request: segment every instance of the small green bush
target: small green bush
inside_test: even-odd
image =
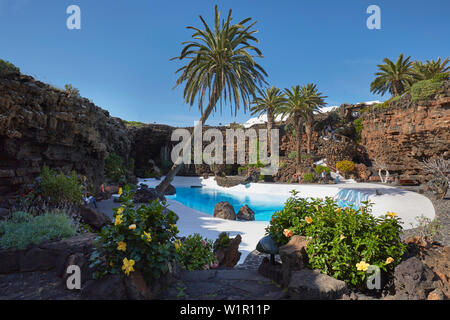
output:
[[[242,174],[246,169],[247,171],[247,167],[243,166],[239,166],[241,167],[238,167],[238,175],[242,175]]]
[[[47,213],[43,215],[34,217],[24,212],[15,212],[10,221],[5,221],[0,224],[0,248],[6,249],[11,248],[24,249],[30,244],[39,244],[45,241],[50,241],[62,239],[76,235],[76,228],[71,218],[64,214]]]
[[[138,121],[129,121],[123,120],[123,121],[127,127],[131,128],[132,127],[137,128],[141,128],[145,126],[146,126],[146,124]]]
[[[354,171],[355,167],[354,161],[344,160],[336,163],[336,169],[340,171],[342,173],[346,174],[351,172]]]
[[[303,181],[307,183],[311,183],[314,182],[315,178],[315,177],[314,173],[310,172],[306,172],[308,173],[305,173],[303,177]]]
[[[351,207],[340,208],[333,198],[319,199],[307,199],[299,197],[297,192],[292,191],[292,197],[287,200],[283,209],[275,213],[272,217],[270,224],[266,229],[266,233],[270,235],[279,246],[286,244],[294,234],[306,237],[309,242],[306,248],[308,259],[308,268],[317,269],[337,279],[345,281],[348,285],[359,286],[364,285],[368,275],[364,270],[358,270],[357,264],[365,263],[378,266],[382,270],[386,272],[392,272],[396,266],[400,263],[406,248],[400,237],[402,229],[400,220],[393,213],[389,212],[384,216],[376,218],[371,215],[371,204],[364,202],[359,209]]]
[[[40,187],[42,192],[42,196],[47,199],[54,204],[77,204],[81,202],[82,196],[82,186],[80,181],[75,171],[72,172],[70,176],[67,176],[62,173],[57,173],[53,170],[44,165],[41,172],[41,183]]]
[[[297,152],[295,151],[293,151],[289,153],[288,156],[289,159],[292,160],[296,159],[297,156]]]
[[[110,153],[106,159],[105,160],[105,176],[114,182],[119,182],[125,178],[126,176],[126,172],[124,162],[122,158],[118,155],[115,153]]]
[[[69,97],[80,97],[80,93],[78,89],[74,87],[70,84],[65,84],[64,89],[65,87],[65,91]]]
[[[188,270],[201,270],[208,269],[215,266],[216,262],[216,258],[213,251],[213,245],[212,241],[207,239],[203,239],[201,235],[196,233],[192,235],[189,235],[183,242],[179,242],[177,250],[178,255],[180,264],[183,269]]]
[[[432,79],[426,80],[419,81],[413,84],[410,89],[412,102],[422,101],[426,101],[433,97],[435,94],[439,93],[443,86],[443,80],[437,80]]]
[[[328,166],[319,165],[315,167],[315,172],[319,175],[321,175],[322,171],[324,170],[328,176],[330,173],[330,168],[326,167]]]
[[[218,251],[216,250],[227,248],[229,245],[231,240],[229,236],[229,233],[225,232],[221,232],[218,237],[215,241],[213,245],[214,252]]]
[[[7,61],[0,59],[0,75],[3,76],[14,74],[20,74],[20,69],[15,66],[11,63]]]
[[[363,130],[364,127],[363,126],[362,121],[359,117],[357,120],[356,118],[353,122],[356,134],[356,140],[359,144],[361,141],[361,134]]]

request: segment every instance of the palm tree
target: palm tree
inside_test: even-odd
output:
[[[265,70],[255,62],[254,57],[262,57],[261,51],[251,43],[259,43],[254,34],[258,31],[252,29],[256,22],[246,25],[252,18],[247,18],[233,25],[230,9],[226,20],[221,20],[217,5],[215,7],[214,25],[211,29],[201,15],[200,17],[204,30],[190,26],[186,28],[193,30],[192,41],[183,42],[184,47],[181,52],[180,56],[172,59],[187,60],[187,64],[176,71],[182,73],[177,80],[176,86],[185,83],[183,95],[186,102],[192,106],[196,100],[202,115],[199,124],[204,124],[211,112],[216,110],[216,106],[219,100],[229,104],[232,111],[236,113],[242,103],[245,112],[253,98],[257,87],[264,83]],[[157,191],[164,192],[182,166],[181,156],[179,157],[165,178],[157,187]],[[208,98],[208,104],[204,110],[203,102]],[[186,143],[191,145],[192,137]],[[194,130],[200,127],[197,125]]]
[[[267,122],[268,140],[267,142],[269,146],[272,155],[271,144],[271,129],[273,128],[275,120],[275,116],[279,108],[283,106],[287,103],[286,94],[282,93],[280,89],[273,86],[264,90],[266,91],[259,91],[261,97],[256,97],[252,102],[252,106],[250,109],[252,115],[259,115],[267,113]]]
[[[380,71],[374,74],[378,77],[370,84],[370,91],[374,93],[381,93],[382,96],[388,91],[395,96],[401,95],[405,90],[408,87],[413,83],[414,79],[414,72],[412,67],[413,63],[409,61],[410,57],[404,59],[401,53],[395,64],[387,58],[383,59],[384,64],[377,65]]]
[[[287,102],[285,105],[278,108],[278,112],[282,117],[289,116],[293,121],[296,133],[297,140],[296,163],[299,164],[301,163],[301,143],[303,122],[304,100],[302,95],[301,90],[299,85],[291,87],[293,88],[284,90],[287,96]]]
[[[304,97],[304,114],[306,123],[305,124],[305,129],[307,136],[307,153],[310,154],[311,148],[312,133],[312,129],[314,122],[314,112],[320,113],[320,108],[326,105],[324,99],[328,97],[323,96],[321,92],[318,92],[317,85],[309,83],[301,88],[301,92]]]
[[[447,75],[450,71],[450,66],[445,67],[449,61],[448,56],[442,63],[440,56],[437,61],[431,60],[432,61],[427,60],[425,64],[417,60],[414,64],[415,78],[418,80],[427,80],[432,79],[437,75],[446,73]]]

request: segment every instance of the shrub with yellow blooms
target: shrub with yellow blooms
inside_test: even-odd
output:
[[[340,208],[337,202],[332,198],[320,199],[313,198],[309,199],[301,198],[297,191],[292,191],[292,197],[287,200],[284,207],[281,211],[275,212],[266,231],[279,246],[286,244],[292,235],[300,235],[311,239],[307,246],[306,251],[308,255],[308,268],[319,269],[324,273],[343,281],[352,286],[364,285],[368,276],[367,272],[369,265],[376,265],[385,273],[393,272],[395,266],[399,264],[406,248],[399,237],[402,229],[400,220],[394,212],[386,212],[385,216],[375,217],[371,215],[371,204],[365,201],[358,207],[352,207]]]
[[[168,271],[177,259],[177,252],[174,243],[178,232],[176,224],[178,217],[171,211],[166,208],[165,204],[156,200],[148,204],[143,204],[136,208],[132,200],[133,194],[127,186],[121,198],[121,207],[114,209],[114,220],[112,224],[103,228],[96,239],[96,245],[91,257],[91,267],[95,269],[94,277],[98,278],[110,273],[128,276],[138,269],[146,279],[157,279]]]

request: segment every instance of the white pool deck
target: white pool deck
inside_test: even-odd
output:
[[[308,197],[335,197],[355,202],[369,200],[373,203],[372,212],[374,216],[385,215],[387,211],[395,212],[403,220],[403,229],[408,229],[417,225],[416,217],[423,215],[428,218],[433,219],[435,215],[434,207],[429,199],[418,193],[379,184],[359,183],[343,183],[331,185],[301,184],[252,183],[248,185],[240,185],[229,188],[224,188],[217,185],[214,178],[204,179],[200,177],[177,177],[173,179],[172,186],[179,187],[202,186],[230,193],[251,195],[256,197],[285,196],[292,190],[298,190],[301,196]],[[178,214],[179,218],[177,225],[180,231],[180,236],[186,236],[197,232],[208,239],[215,240],[222,231],[229,232],[231,237],[241,233],[242,239],[239,249],[242,253],[239,263],[243,263],[247,255],[255,249],[258,242],[264,235],[268,222],[256,221],[235,221],[220,219],[185,206],[176,200],[168,199],[169,208]],[[144,183],[151,187],[158,185],[161,181],[154,179],[141,179],[139,183]],[[381,195],[376,195],[377,189]]]

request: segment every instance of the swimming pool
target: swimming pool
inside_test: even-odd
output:
[[[222,201],[226,201],[233,205],[236,212],[244,205],[247,204],[255,213],[255,220],[260,221],[269,221],[274,212],[283,209],[285,201],[289,198],[289,194],[285,195],[275,194],[261,194],[238,192],[224,192],[216,189],[203,187],[201,188],[179,187],[178,186],[176,195],[166,196],[166,198],[175,200],[190,208],[212,215],[214,214],[214,208],[217,203]],[[358,207],[351,202],[343,200],[338,200],[338,204],[342,207],[353,205]]]

